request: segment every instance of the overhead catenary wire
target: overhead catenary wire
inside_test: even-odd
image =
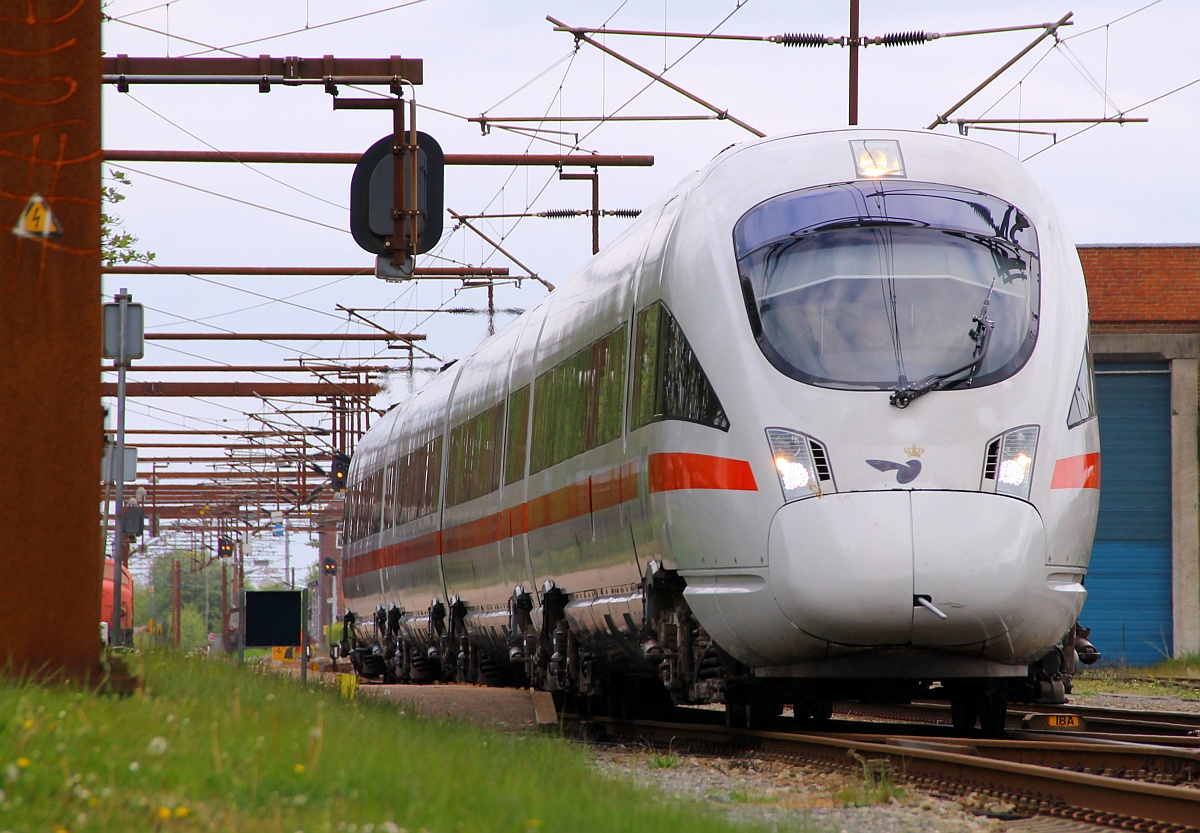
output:
[[[108,165],[143,176],[172,184],[212,196],[314,225],[349,235],[349,229],[330,225],[312,219],[273,208],[218,192],[210,190],[128,166],[126,163],[114,162],[107,162]]]
[[[193,57],[205,54],[209,51],[230,51],[237,48],[304,33],[319,29],[354,21],[424,3],[429,0],[408,0],[406,2],[379,9],[313,25],[307,24],[303,27],[227,45],[223,47],[209,47],[203,52],[192,53],[181,57]]]
[[[1183,91],[1200,83],[1200,78],[1196,78],[1165,93],[1154,97],[1127,109],[1123,112],[1129,113]],[[1055,143],[1039,150],[1022,159],[1023,163],[1051,149],[1059,146],[1065,142],[1091,130],[1105,122],[1097,121],[1067,136]]]
[[[1094,77],[1087,73],[1081,62],[1075,63],[1057,48],[1066,41],[1077,39],[1101,30],[1109,30],[1112,26],[1131,18],[1159,4],[1162,0],[1153,1],[1095,27],[1062,36],[1056,34],[1054,46],[1046,50],[1038,59],[1021,77],[982,112],[981,116],[986,117],[1029,78],[1053,54],[1059,54],[1082,75],[1095,89],[1096,85]],[[1013,130],[1009,132],[1052,136],[1051,144],[1021,159],[1026,161],[1072,138],[1088,131],[1101,124],[1113,121],[1105,111],[1103,119],[1090,124],[1085,128],[1060,139],[1056,133],[1028,130]],[[1105,100],[1117,110],[1119,116],[1132,112],[1133,108],[1123,110],[1107,96],[1107,46],[1106,48],[1106,81],[1101,90]],[[981,126],[976,129],[984,130],[1003,131],[998,127]],[[1189,86],[1186,84],[1159,97],[1165,97]],[[1141,107],[1159,99],[1155,98],[1136,106]]]
[[[342,210],[349,210],[348,205],[337,203],[306,191],[269,174],[251,164],[237,160],[230,156],[231,161],[236,161],[245,168],[256,174],[298,193]],[[132,93],[125,93],[128,98],[144,108],[157,117],[216,152],[226,154],[223,150],[212,144],[156,110],[138,98]]]

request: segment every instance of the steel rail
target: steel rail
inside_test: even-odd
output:
[[[1005,739],[929,736],[860,734],[856,733],[822,733],[822,737],[839,739],[851,742],[873,742],[913,749],[931,749],[1050,768],[1090,772],[1124,779],[1176,784],[1200,781],[1200,751],[1139,742],[1117,741],[1099,741],[1087,735],[1076,739],[1064,739],[1065,733],[1030,732],[1009,732]]]
[[[676,749],[689,738],[720,749],[747,748],[781,756],[813,761],[840,768],[861,768],[863,760],[888,760],[903,780],[940,791],[961,794],[977,792],[1003,796],[1010,801],[1015,793],[1028,812],[1128,826],[1142,824],[1132,829],[1163,829],[1154,825],[1174,825],[1183,830],[1193,830],[1200,817],[1200,790],[1070,771],[1023,763],[986,759],[972,754],[826,736],[731,729],[726,727],[597,718],[587,722],[614,734],[635,734],[639,739],[670,743]]]
[[[1200,728],[1200,715],[1175,712],[1140,712],[1118,709],[1068,705],[1017,704],[1009,709],[1005,725],[1010,729],[1020,729],[1025,714],[1073,714],[1081,717],[1090,725],[1101,727],[1114,734],[1154,734],[1164,736],[1193,736]],[[910,704],[888,704],[838,703],[835,708],[842,713],[888,719],[950,724],[950,707],[944,703],[915,702]]]

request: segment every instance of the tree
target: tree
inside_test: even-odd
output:
[[[149,263],[155,259],[156,253],[139,251],[136,247],[139,239],[124,229],[120,218],[102,210],[101,239],[102,265],[106,267],[130,262]],[[110,168],[107,176],[103,178],[102,190],[102,202],[107,205],[114,205],[124,200],[126,196],[120,189],[132,186],[132,182],[124,172]]]
[[[195,566],[191,551],[175,550],[155,557],[151,560],[150,583],[135,588],[135,616],[137,625],[145,625],[152,618],[157,622],[170,622],[171,612],[172,565],[175,560],[181,561],[181,605],[184,612],[194,611],[204,633],[221,631],[222,622],[221,599],[221,567],[213,562],[202,568]]]

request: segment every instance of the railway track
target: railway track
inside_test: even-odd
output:
[[[1200,714],[1165,711],[1135,711],[1123,709],[1069,705],[1051,706],[1022,704],[1008,710],[1006,729],[1021,730],[1028,715],[1067,715],[1079,718],[1089,737],[1104,739],[1110,737],[1152,742],[1181,746],[1200,746]],[[932,702],[915,702],[910,704],[884,705],[857,703],[838,703],[835,708],[836,713],[850,716],[918,724],[951,725],[950,708],[947,704]]]
[[[564,716],[564,721],[595,739],[635,741],[703,754],[742,755],[748,752],[804,764],[869,773],[889,773],[893,779],[950,799],[980,793],[1013,808],[1007,818],[1051,817],[1120,829],[1169,833],[1200,832],[1200,750],[1130,741],[1019,731],[1004,739],[968,738],[908,733],[919,727],[856,724],[835,720],[833,731],[817,734],[732,729],[716,723],[720,713],[686,714],[686,722],[675,723]],[[870,728],[869,732],[837,731],[845,726]]]

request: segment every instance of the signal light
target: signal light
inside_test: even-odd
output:
[[[330,478],[332,487],[335,492],[340,492],[345,491],[348,473],[351,461],[350,456],[340,451],[336,451],[333,456],[331,464]]]
[[[322,562],[322,570],[325,575],[334,576],[337,574],[338,568],[336,560],[331,556],[325,556]]]
[[[233,556],[233,541],[230,537],[218,537],[217,546],[217,553],[220,558],[228,558]]]

